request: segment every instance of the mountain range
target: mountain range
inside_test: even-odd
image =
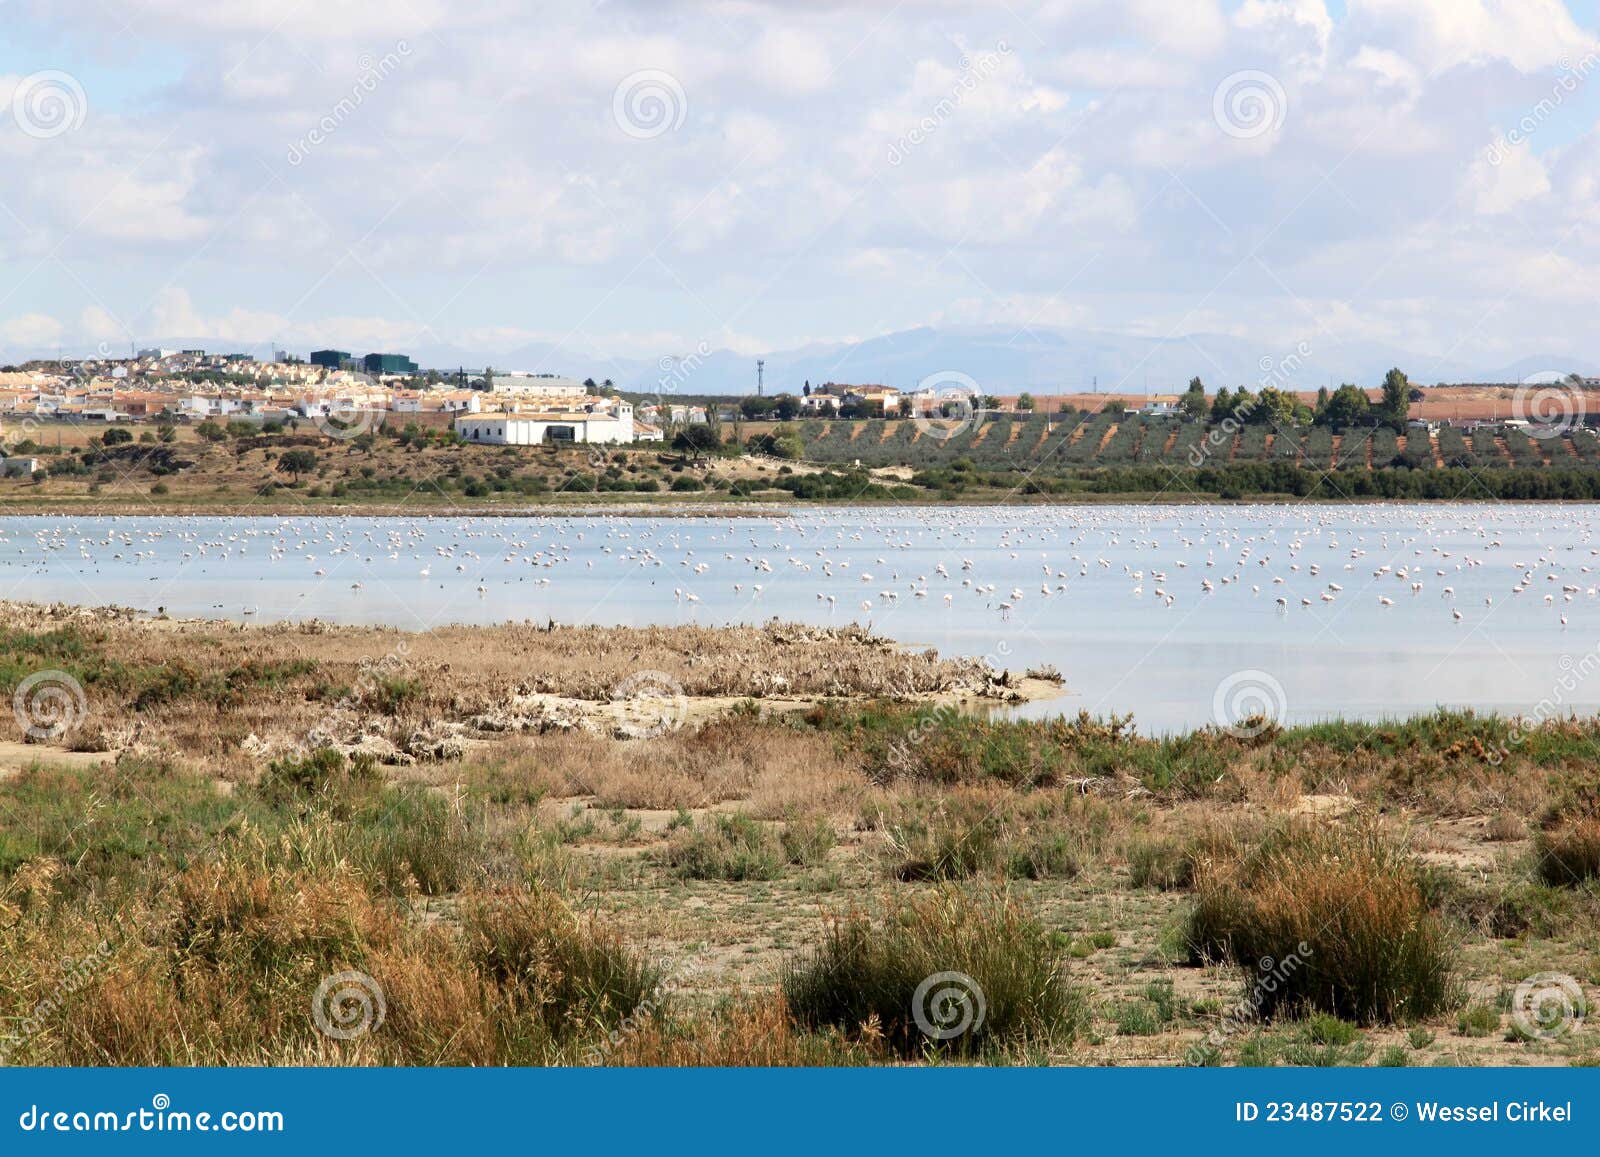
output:
[[[1370,342],[1329,344],[1312,338],[1287,338],[1277,348],[1241,337],[1203,333],[1163,339],[1090,330],[1033,327],[1021,332],[1010,326],[921,327],[856,341],[813,344],[754,356],[723,349],[706,352],[664,351],[659,359],[620,358],[542,342],[494,352],[436,343],[403,350],[426,368],[481,367],[486,361],[500,371],[523,370],[610,381],[627,390],[687,395],[752,393],[756,387],[756,358],[764,359],[766,393],[799,392],[805,382],[881,383],[907,390],[934,373],[969,376],[983,393],[1104,393],[1129,395],[1180,392],[1195,375],[1209,388],[1272,385],[1306,390],[1347,381],[1375,387],[1389,368],[1399,366],[1419,385],[1467,382],[1517,383],[1532,376],[1592,372],[1593,360],[1561,354],[1540,354],[1497,366],[1419,353]],[[167,347],[267,353],[263,343],[167,338],[147,343]]]

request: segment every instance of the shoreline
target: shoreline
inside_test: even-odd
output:
[[[420,506],[334,503],[273,504],[259,501],[235,504],[133,502],[112,504],[86,502],[83,506],[61,505],[58,498],[37,506],[0,502],[0,518],[199,518],[259,518],[292,517],[418,519],[579,517],[650,518],[789,518],[800,512],[855,509],[1024,510],[1137,506],[1153,508],[1426,507],[1469,506],[1600,507],[1600,499],[1395,498],[1376,496],[1301,498],[1291,495],[1229,499],[1125,493],[985,501],[981,499],[845,499],[795,500],[782,503],[700,503],[677,501],[646,504],[632,501],[610,504],[587,501],[509,506]]]

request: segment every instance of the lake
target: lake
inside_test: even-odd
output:
[[[121,605],[175,616],[390,624],[404,628],[524,620],[606,624],[762,622],[773,617],[817,624],[865,623],[898,641],[983,657],[1014,669],[1051,664],[1065,677],[1068,696],[1021,709],[1030,714],[1130,712],[1146,733],[1235,721],[1259,708],[1282,721],[1405,716],[1446,705],[1520,713],[1600,709],[1600,553],[1593,506],[1409,505],[1120,506],[992,508],[825,508],[775,518],[552,516],[504,518],[153,517],[0,519],[0,596],[19,600]]]

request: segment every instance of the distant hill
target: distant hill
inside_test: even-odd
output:
[[[1048,327],[954,326],[916,328],[853,342],[821,343],[765,353],[767,393],[799,392],[804,382],[882,383],[906,390],[931,374],[953,372],[970,376],[983,392],[999,395],[1089,393],[1136,395],[1182,391],[1191,377],[1199,375],[1209,389],[1270,384],[1304,390],[1347,381],[1374,388],[1388,368],[1399,365],[1417,384],[1519,382],[1533,375],[1570,372],[1591,373],[1596,360],[1556,354],[1530,355],[1508,365],[1481,365],[1368,342],[1328,344],[1318,335],[1287,335],[1277,346],[1227,335],[1201,334],[1162,338]],[[621,389],[691,395],[752,393],[756,387],[756,357],[723,349],[704,353],[663,350],[658,358],[618,358],[596,351],[542,342],[495,352],[435,342],[403,350],[425,367],[447,370],[461,366],[557,373],[581,378],[610,379]],[[265,354],[270,347],[259,341],[165,337],[140,344]],[[54,351],[0,350],[0,363],[54,355]]]
[[[1509,366],[1479,366],[1372,343],[1322,344],[1287,336],[1280,349],[1228,335],[1197,334],[1176,338],[1153,338],[1096,331],[991,327],[921,327],[851,343],[821,344],[764,353],[766,392],[799,391],[804,382],[882,383],[906,390],[931,374],[952,371],[970,376],[986,394],[1092,393],[1137,395],[1181,391],[1192,376],[1200,376],[1209,389],[1270,384],[1307,390],[1348,381],[1374,388],[1388,369],[1397,365],[1420,384],[1468,381],[1516,382],[1541,371],[1583,369],[1588,361],[1559,355],[1529,356]],[[506,368],[548,369],[580,376],[610,377],[623,388],[650,391],[663,384],[668,392],[691,394],[738,394],[754,392],[756,356],[721,350],[675,362],[668,355],[660,361],[604,359],[584,371],[580,357],[559,354],[547,346],[532,346],[503,355]]]

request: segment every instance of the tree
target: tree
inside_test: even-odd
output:
[[[798,460],[804,455],[804,445],[797,433],[790,430],[777,434],[761,434],[752,436],[745,446],[750,453],[763,454],[787,460]]]
[[[1180,402],[1181,408],[1188,417],[1195,419],[1204,418],[1208,408],[1204,385],[1198,376],[1191,379],[1187,390]]]
[[[1346,383],[1340,386],[1319,409],[1317,421],[1336,430],[1342,430],[1350,426],[1366,424],[1370,421],[1371,407],[1367,394],[1355,385]]]
[[[776,407],[776,400],[757,396],[748,396],[741,399],[739,403],[740,412],[745,418],[753,420],[767,417],[771,415]]]
[[[1262,389],[1253,408],[1246,417],[1247,421],[1255,423],[1269,423],[1277,426],[1290,425],[1294,423],[1299,405],[1298,400],[1293,393],[1280,390],[1275,387],[1267,386]]]
[[[486,366],[484,370],[483,379],[483,387],[486,392],[492,392],[493,388],[494,374],[491,366]]]
[[[800,413],[800,404],[791,394],[782,394],[775,401],[772,412],[780,421],[790,421]]]
[[[673,439],[674,448],[685,451],[700,452],[718,450],[721,445],[719,434],[707,425],[695,424],[685,426]]]
[[[1232,399],[1229,389],[1224,386],[1218,392],[1213,399],[1210,410],[1210,418],[1213,423],[1218,423],[1232,416]]]
[[[1230,421],[1240,423],[1255,420],[1266,420],[1257,413],[1259,401],[1247,388],[1241,387],[1237,392],[1231,394],[1225,387],[1220,389],[1213,402],[1211,409],[1211,420],[1215,423]]]
[[[585,378],[584,384],[586,391],[591,394],[595,392],[598,388],[597,384],[593,378]]]
[[[105,445],[110,446],[130,443],[134,440],[131,432],[123,428],[115,427],[106,431],[103,440]]]
[[[1035,400],[1032,394],[1027,392],[1022,392],[1017,399],[1017,408],[1019,411],[1032,412],[1035,408]]]
[[[1406,375],[1397,368],[1393,368],[1385,375],[1379,407],[1380,417],[1399,432],[1404,429],[1409,410],[1409,383]]]
[[[215,442],[226,440],[228,435],[225,429],[217,422],[207,419],[199,424],[196,429],[197,434],[206,441]]]
[[[319,461],[314,451],[303,449],[287,450],[278,458],[276,470],[292,474],[297,481],[302,474],[315,470]]]
[[[805,380],[803,386],[803,396],[809,398],[811,394],[811,388],[809,380]]]

